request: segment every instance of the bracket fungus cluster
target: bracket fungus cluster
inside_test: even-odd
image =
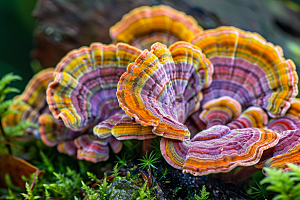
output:
[[[85,130],[81,131],[76,131],[66,128],[62,120],[54,118],[49,109],[46,99],[46,91],[48,86],[54,79],[54,71],[51,67],[40,72],[33,77],[26,87],[24,92],[21,95],[14,98],[14,102],[10,109],[18,112],[9,115],[4,119],[6,123],[4,123],[5,127],[18,125],[17,124],[22,121],[29,121],[36,126],[29,127],[26,133],[18,138],[21,140],[28,140],[33,138],[33,137],[41,139],[47,146],[57,146],[58,151],[72,156],[77,155],[77,159],[84,159],[96,162],[107,160],[109,152],[108,143],[110,144],[114,152],[119,152],[122,146],[120,142],[110,138],[104,140],[91,135],[93,139],[89,139],[89,132]],[[98,149],[104,149],[107,151],[104,151],[100,154]]]
[[[61,60],[54,71],[54,77],[47,90],[47,104],[42,101],[52,114],[39,111],[39,122],[42,126],[40,134],[57,129],[66,139],[59,141],[58,147],[61,151],[94,162],[108,159],[109,143],[115,153],[122,149],[121,140],[135,139],[142,140],[150,139],[158,136],[162,136],[160,145],[163,156],[170,165],[192,175],[203,175],[222,172],[228,172],[238,166],[266,166],[286,168],[286,162],[300,163],[293,158],[299,158],[300,142],[299,126],[300,120],[299,113],[300,101],[294,99],[298,92],[298,78],[294,63],[284,58],[281,48],[268,42],[258,34],[248,32],[232,27],[221,27],[210,30],[203,30],[192,17],[166,6],[139,7],[128,14],[109,31],[115,44],[105,45],[98,43],[72,51]],[[52,138],[48,137],[46,144],[53,145]],[[56,122],[64,122],[65,127],[59,127]],[[44,89],[41,93],[46,94]]]

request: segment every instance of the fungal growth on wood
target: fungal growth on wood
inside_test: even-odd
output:
[[[71,51],[60,61],[55,69],[42,72],[34,78],[21,96],[16,98],[15,108],[19,107],[20,113],[8,116],[10,123],[15,123],[26,118],[37,124],[40,128],[31,132],[40,137],[47,146],[57,145],[58,151],[93,162],[99,162],[109,159],[109,145],[115,154],[122,149],[122,140],[136,139],[145,141],[144,145],[149,145],[153,137],[162,136],[160,146],[164,158],[173,167],[197,176],[220,172],[227,173],[237,167],[258,167],[266,166],[287,169],[286,162],[298,164],[300,115],[300,101],[296,99],[298,78],[293,61],[285,59],[281,48],[270,43],[256,33],[247,32],[234,27],[223,27],[203,31],[194,18],[167,6],[150,7],[145,6],[132,10],[110,29],[110,35],[114,44],[106,45],[99,43],[93,43],[89,46]]]

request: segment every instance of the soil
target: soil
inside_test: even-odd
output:
[[[194,199],[194,193],[200,196],[203,186],[205,186],[207,192],[209,192],[209,200],[235,200],[250,199],[243,190],[233,184],[224,183],[221,179],[215,178],[210,175],[208,176],[194,176],[190,174],[183,174],[181,170],[175,169],[163,161],[160,165],[159,169],[156,170],[152,170],[152,182],[151,187],[155,186],[159,187],[155,191],[157,199],[161,199],[162,200],[166,199],[171,200],[181,200]],[[136,163],[128,163],[127,167],[120,168],[121,176],[125,176],[127,171],[134,167],[133,175],[142,172],[148,176],[150,176],[148,172],[137,167]],[[162,165],[163,170],[167,168],[168,173],[163,177],[160,170]],[[107,171],[108,174],[112,173],[111,171]]]

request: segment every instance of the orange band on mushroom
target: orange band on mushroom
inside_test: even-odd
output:
[[[142,49],[149,48],[152,44],[156,42],[160,42],[168,46],[175,42],[180,41],[188,41],[192,39],[196,33],[200,32],[204,29],[197,25],[197,21],[193,17],[189,16],[182,12],[176,10],[164,5],[150,7],[146,6],[137,8],[131,11],[127,14],[123,16],[122,20],[110,28],[110,36],[114,42],[124,42]]]
[[[210,85],[213,69],[210,63],[201,52],[200,49],[196,48],[190,44],[185,42],[177,42],[168,49],[166,46],[159,43],[152,45],[150,53],[147,49],[136,59],[135,63],[131,63],[128,67],[126,72],[121,76],[118,86],[117,96],[121,107],[128,115],[134,117],[137,122],[144,126],[153,126],[153,134],[170,138],[182,140],[189,138],[189,132],[187,128],[183,123],[192,112],[198,109],[201,99],[201,89]]]
[[[279,136],[277,133],[264,129],[251,128],[230,130],[229,127],[218,125],[199,133],[191,140],[181,141],[164,138],[161,141],[161,148],[162,154],[170,165],[176,168],[183,169],[183,173],[190,173],[194,175],[203,175],[222,172],[228,172],[238,166],[250,166],[256,164],[262,156],[262,152],[276,145],[279,140]]]
[[[232,129],[237,129],[254,127],[257,128],[265,128],[268,122],[268,116],[264,111],[264,110],[259,107],[256,107],[252,106],[248,108],[236,119],[226,125]]]
[[[239,116],[240,116],[242,108],[238,101],[232,98],[227,96],[224,96],[217,99],[214,99],[207,102],[202,106],[202,111],[199,116],[200,119],[207,124],[207,128],[209,128],[215,125],[224,125],[231,121]]]
[[[194,39],[190,42],[202,49],[202,50],[210,60],[214,66],[213,82],[209,88],[203,90],[203,103],[224,96],[229,96],[239,102],[244,109],[250,106],[259,106],[265,109],[271,117],[279,117],[284,115],[290,106],[290,103],[298,93],[297,85],[298,81],[298,77],[296,72],[294,63],[290,60],[285,60],[281,48],[268,42],[258,34],[244,31],[234,27],[218,27],[220,28],[205,31],[196,35]]]

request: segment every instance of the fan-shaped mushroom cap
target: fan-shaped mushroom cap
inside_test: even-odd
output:
[[[106,161],[109,157],[109,149],[108,144],[109,142],[111,146],[114,152],[114,153],[118,153],[121,149],[122,147],[122,143],[118,140],[117,140],[113,137],[102,139],[94,135],[83,135],[75,139],[75,144],[78,150],[77,151],[77,158],[81,160],[84,159],[93,162]]]
[[[93,130],[94,134],[101,138],[106,138],[111,136],[112,134],[112,129],[122,118],[127,117],[128,117],[123,110],[120,110],[120,111],[116,113],[107,119],[101,122],[93,128]]]
[[[269,159],[265,162],[264,167],[267,167],[281,169],[284,171],[291,171],[290,167],[286,164],[288,163],[292,163],[297,165],[300,166],[300,145],[298,145],[288,151],[287,153],[276,156]]]
[[[201,92],[202,88],[208,87],[211,81],[211,76],[213,72],[212,66],[209,60],[202,54],[201,50],[186,42],[177,42],[168,48],[164,45],[159,43],[152,45],[150,53],[147,49],[136,59],[135,63],[131,63],[128,67],[126,72],[121,76],[118,86],[117,96],[120,105],[127,115],[134,117],[137,122],[144,126],[153,126],[152,132],[157,135],[180,140],[189,138],[189,132],[186,126],[182,124],[190,114],[199,108],[201,97]]]
[[[298,130],[286,130],[282,132],[280,132],[280,139],[279,141],[274,147],[270,149],[270,152],[266,152],[266,153],[257,165],[254,166],[257,168],[262,168],[264,164],[269,167],[282,168],[287,168],[287,164],[283,162],[288,162],[296,164],[300,163],[297,159],[299,158],[300,152],[300,148],[298,147],[300,144],[300,129],[296,129]]]
[[[76,156],[77,153],[77,149],[78,150],[76,145],[75,144],[74,140],[68,140],[70,141],[65,141],[58,144],[57,147],[58,151],[61,153],[68,154],[66,155],[72,156]]]
[[[283,131],[280,135],[280,139],[278,143],[278,144],[275,145],[273,149],[273,156],[275,156],[286,153],[287,152],[291,149],[300,144],[300,131],[299,129],[297,130],[291,130]]]
[[[272,120],[268,125],[267,127],[272,130],[281,134],[283,131],[290,130],[295,130],[300,128],[300,122],[294,118],[293,118],[289,116],[285,116],[280,118]]]
[[[137,8],[133,10],[127,14],[123,16],[122,20],[110,28],[110,36],[114,42],[123,42],[137,47],[143,49],[149,48],[152,44],[156,42],[160,42],[168,46],[172,44],[177,41],[189,41],[193,38],[195,34],[203,30],[199,25],[198,27],[197,22],[194,18],[172,8],[164,5],[160,5],[151,7],[145,6]]]
[[[94,43],[89,47],[83,47],[78,50],[71,51],[58,65],[55,70],[55,79],[49,86],[47,92],[47,100],[51,111],[56,118],[61,118],[67,127],[73,130],[82,130],[95,125],[100,122],[108,119],[116,113],[121,112],[116,95],[117,84],[122,73],[124,73],[128,64],[137,58],[141,51],[131,46],[125,44],[109,45],[104,45],[100,43]]]
[[[294,99],[291,104],[291,106],[287,112],[286,115],[280,118],[274,119],[271,121],[270,122],[267,127],[272,130],[276,131],[276,132],[280,133],[286,130],[293,130],[300,129],[300,100],[298,99]]]
[[[94,134],[101,138],[105,138],[111,136],[113,133],[113,136],[117,138],[118,140],[137,139],[141,140],[148,139],[156,137],[156,135],[152,133],[152,128],[150,127],[141,126],[139,123],[135,122],[134,118],[130,117],[122,110],[109,118],[108,119],[101,122],[96,126],[94,128]]]
[[[292,101],[291,106],[287,112],[285,116],[288,116],[294,118],[298,121],[300,122],[300,99],[298,98],[296,98]]]
[[[14,98],[12,106],[10,106],[9,110],[14,110],[19,112],[17,113],[13,113],[9,115],[4,118],[4,126],[15,126],[21,122],[26,120],[38,125],[38,121],[39,117],[42,113],[50,113],[47,105],[46,98],[46,91],[48,84],[52,81],[54,77],[53,72],[54,68],[50,68],[43,70],[38,73],[30,80],[22,94]],[[27,131],[39,138],[40,137],[38,129],[34,129],[36,128]]]
[[[287,153],[276,156],[269,159],[265,162],[264,167],[268,167],[272,168],[283,169],[283,171],[288,171],[292,170],[287,166],[287,163],[291,163],[295,164],[299,166],[300,164],[300,144],[296,146],[288,151]]]
[[[227,96],[224,96],[219,98],[208,101],[202,106],[202,111],[199,116],[200,119],[207,124],[207,128],[209,128],[215,125],[224,125],[231,121],[231,120],[236,118],[240,115],[242,110],[241,106],[238,101],[232,98]]]
[[[264,110],[259,107],[252,106],[243,111],[243,112],[238,118],[232,121],[225,126],[227,126],[231,129],[237,129],[254,127],[257,128],[265,128],[268,122],[268,116],[264,111]]]
[[[190,173],[194,175],[203,175],[221,172],[228,172],[238,166],[250,166],[256,164],[262,156],[263,151],[272,147],[278,143],[279,137],[277,133],[264,129],[250,128],[230,130],[228,126],[217,125],[199,133],[191,140],[179,141],[166,138],[161,138],[161,150],[162,154],[169,164],[178,169],[183,169],[183,173]]]
[[[119,140],[136,139],[141,140],[149,139],[157,137],[157,135],[153,134],[152,131],[152,127],[150,126],[143,126],[135,121],[133,117],[130,117],[126,115],[126,116],[119,120],[117,124],[113,127],[112,132],[113,136],[117,138]]]
[[[288,171],[290,170],[288,166],[285,164],[290,163],[292,163],[298,165],[300,165],[300,131],[299,129],[297,130],[290,130],[282,132],[281,138],[280,139],[278,143],[274,148],[273,152],[273,157],[269,159],[265,162],[265,167],[280,168],[284,170],[284,171]]]
[[[285,60],[281,48],[265,41],[266,40],[256,33],[251,33],[232,27],[218,27],[220,28],[205,31],[196,35],[194,39],[190,42],[199,47],[206,55],[210,60],[214,66],[213,82],[209,88],[203,90],[203,103],[224,96],[229,96],[238,101],[244,109],[250,106],[259,106],[267,110],[270,117],[278,117],[283,116],[290,106],[290,103],[297,94],[298,90],[297,87],[298,77],[296,72],[294,63],[290,60]]]

